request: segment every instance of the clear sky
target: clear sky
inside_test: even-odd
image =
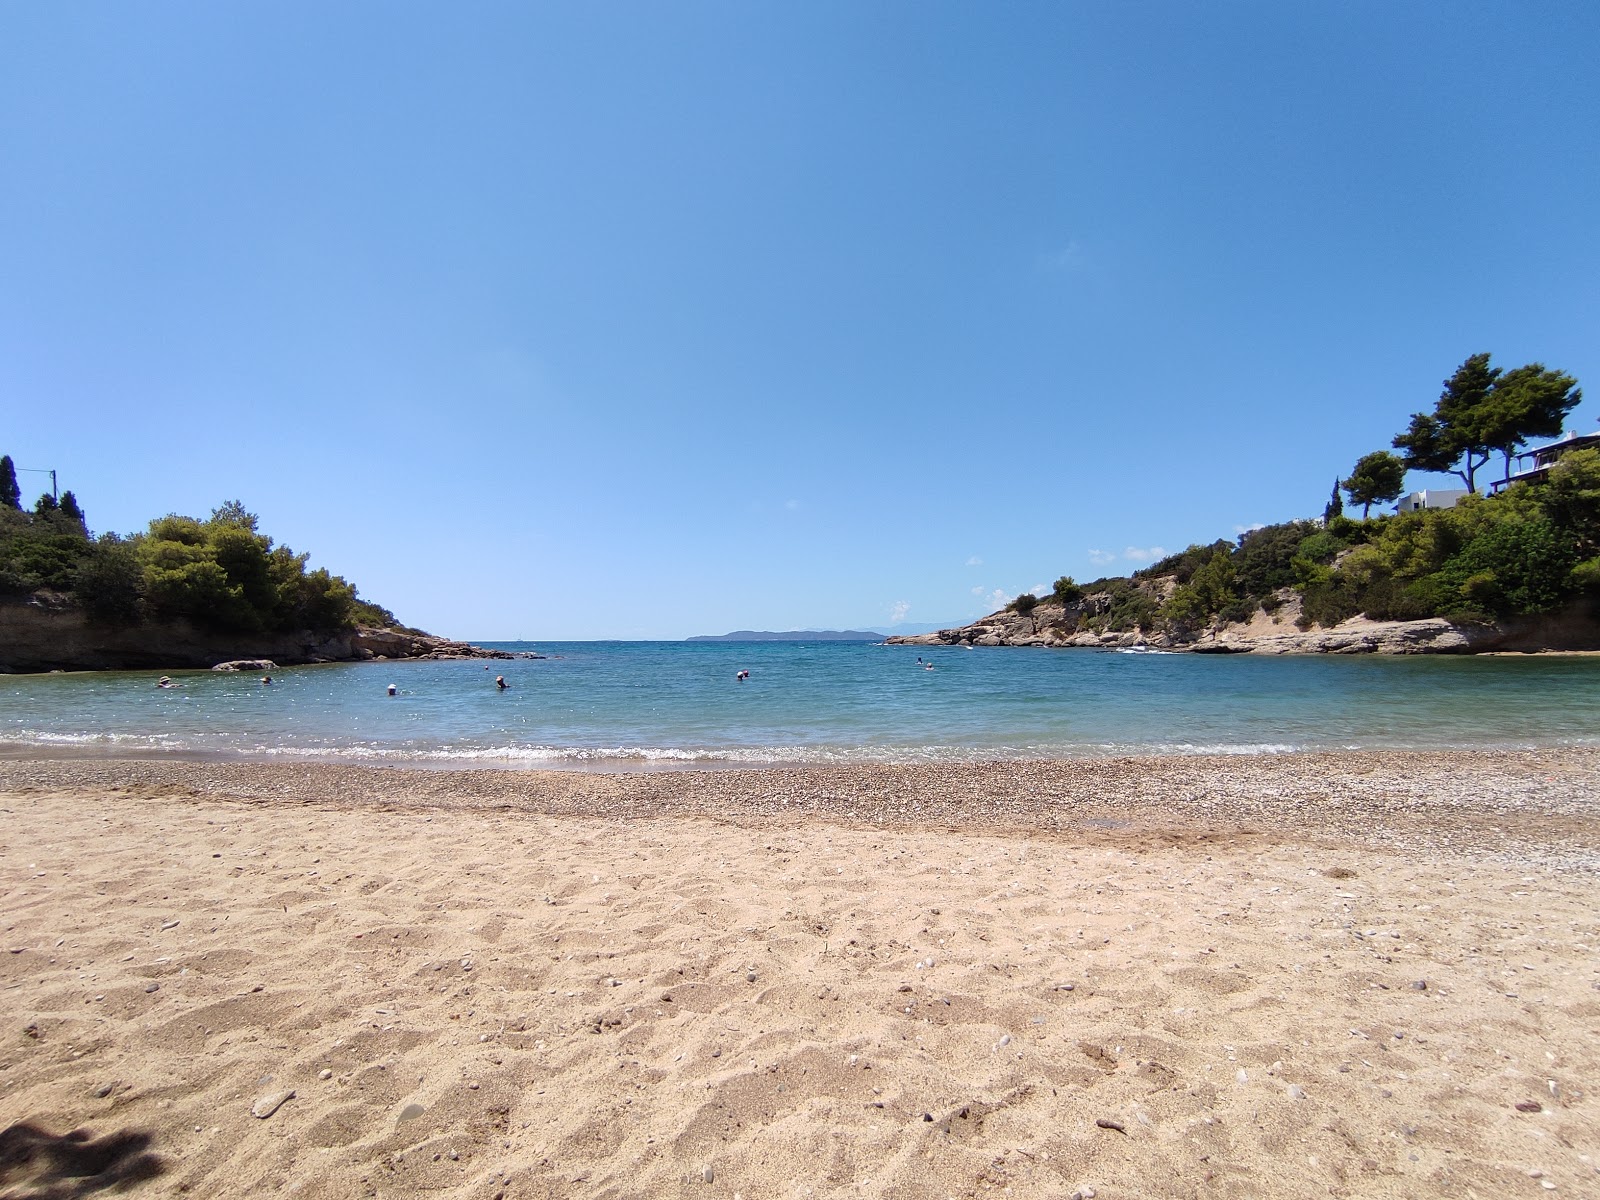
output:
[[[1584,2],[842,3],[28,3],[0,0],[0,454],[60,472],[98,531],[130,532],[169,510],[200,515],[234,497],[262,516],[262,527],[415,624],[457,637],[549,640],[964,621],[1059,575],[1124,574],[1157,552],[1322,510],[1334,478],[1392,438],[1469,353],[1563,368],[1591,388],[1569,427],[1590,432],[1600,414],[1600,5]]]

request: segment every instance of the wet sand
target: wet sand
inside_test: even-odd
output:
[[[1600,754],[1570,751],[1135,759],[975,766],[601,774],[407,771],[279,764],[0,759],[0,1151],[34,1150],[26,1164],[0,1152],[0,1196],[69,1195],[63,1169],[143,1195],[776,1196],[1349,1196],[1592,1195],[1600,1189]]]

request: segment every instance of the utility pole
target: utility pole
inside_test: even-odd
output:
[[[37,469],[23,468],[17,467],[16,470],[29,473],[49,473],[52,483],[52,498],[59,503],[59,494],[57,488],[57,473],[55,469]]]

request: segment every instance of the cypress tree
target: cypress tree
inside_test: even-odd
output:
[[[0,504],[15,509],[20,509],[21,492],[17,480],[13,461],[9,455],[0,456]]]
[[[70,489],[63,492],[60,501],[60,510],[63,515],[76,521],[86,526],[86,517],[75,497]]]
[[[1340,480],[1336,479],[1334,483],[1330,500],[1325,508],[1323,516],[1325,524],[1343,515],[1343,504],[1340,492]]]

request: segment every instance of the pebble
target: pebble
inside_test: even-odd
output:
[[[1410,986],[1413,990],[1421,992],[1428,989],[1427,981],[1418,979],[1412,982]]]
[[[1297,1084],[1290,1084],[1287,1089],[1287,1093],[1291,1099],[1299,1100],[1303,1100],[1307,1098],[1307,1094],[1303,1088]]]
[[[754,983],[757,979],[756,973],[752,971],[753,972],[747,972],[746,976],[747,982]]]
[[[110,1095],[115,1088],[117,1083],[116,1079],[102,1084],[93,1090],[92,1095],[96,1098],[104,1098]]]
[[[1537,1101],[1532,1100],[1517,1101],[1514,1107],[1517,1111],[1528,1113],[1537,1113],[1543,1111],[1542,1105]]]
[[[1071,1200],[1093,1200],[1097,1194],[1094,1188],[1085,1186],[1072,1193]]]
[[[170,930],[178,926],[180,922],[176,918],[163,923],[160,927],[162,931]]]
[[[148,994],[159,991],[159,983],[152,982],[147,984],[144,990]]]
[[[271,1093],[256,1100],[251,1109],[252,1115],[259,1119],[266,1119],[272,1116],[285,1102],[295,1097],[294,1089]]]
[[[1241,1068],[1236,1072],[1237,1083],[1243,1084],[1248,1082],[1248,1077],[1245,1069]]]
[[[1098,1128],[1124,1133],[1126,1133],[1125,1127],[1120,1121],[1110,1118],[1098,1118],[1095,1123]]]
[[[703,1181],[708,1184],[714,1182],[715,1174],[713,1167],[708,1164],[703,1169],[701,1173]]]
[[[323,1081],[331,1081],[333,1073],[330,1069],[324,1069],[319,1072],[319,1079]]]
[[[424,1107],[420,1104],[414,1102],[409,1104],[400,1112],[398,1120],[402,1122],[408,1121],[419,1117],[423,1115],[425,1111]]]
[[[1075,984],[1069,982],[1057,985],[1056,990],[1061,991],[1070,992],[1075,990]]]

